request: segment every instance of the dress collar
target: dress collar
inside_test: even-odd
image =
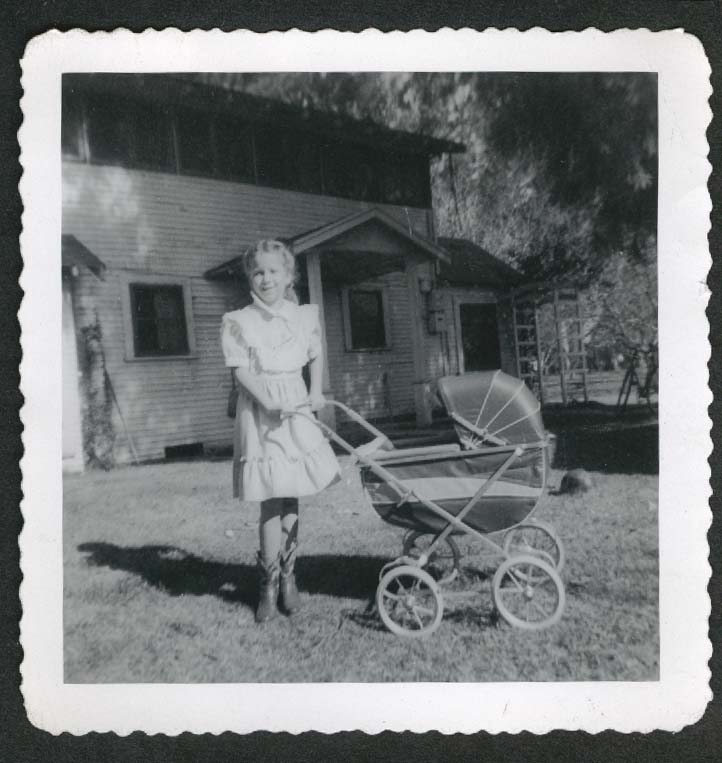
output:
[[[273,317],[278,317],[288,322],[294,321],[294,303],[284,298],[281,302],[279,307],[275,308],[269,306],[265,303],[253,293],[251,293],[252,300],[256,307],[267,314]]]

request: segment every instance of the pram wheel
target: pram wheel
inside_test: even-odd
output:
[[[562,543],[551,526],[544,522],[535,519],[525,521],[506,532],[503,539],[503,549],[507,556],[512,556],[522,554],[529,554],[538,556],[556,568],[557,572],[561,572],[565,562],[565,551]]]
[[[421,569],[403,565],[391,569],[383,575],[377,589],[376,601],[379,614],[384,624],[389,630],[397,635],[409,637],[421,637],[429,635],[437,629],[441,622],[443,614],[443,601],[437,583],[428,573]]]
[[[533,630],[545,628],[555,624],[561,617],[565,604],[565,591],[560,577],[554,567],[540,557],[529,554],[521,554],[506,559],[500,566],[494,576],[492,583],[492,596],[494,604],[501,615],[507,622],[522,629]]]
[[[427,563],[424,568],[440,584],[448,583],[455,579],[459,573],[461,554],[457,544],[449,535],[442,543],[437,546],[429,556]],[[421,531],[412,531],[405,537],[403,547],[403,555],[415,558],[427,553],[436,536],[432,533]]]

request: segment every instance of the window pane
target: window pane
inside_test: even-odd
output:
[[[380,201],[379,175],[383,169],[377,155],[368,148],[346,144],[324,144],[323,157],[324,191],[330,195],[369,201]]]
[[[192,174],[211,176],[214,174],[214,168],[211,138],[211,121],[210,116],[200,111],[187,109],[180,112],[176,123],[177,127],[179,158],[181,172]]]
[[[173,167],[169,116],[167,112],[152,105],[129,99],[96,95],[89,99],[87,110],[90,157],[94,163],[113,164],[164,171],[169,171]]]
[[[244,124],[237,119],[222,116],[217,119],[215,126],[215,139],[217,164],[222,177],[245,182],[254,182],[254,176],[252,134],[250,127]]]
[[[159,355],[183,355],[189,352],[182,286],[176,285],[166,285],[130,284],[135,355],[139,357]]]
[[[382,294],[380,290],[367,291],[359,290],[349,290],[349,305],[352,345],[352,349],[363,349],[382,348],[386,346]]]
[[[88,136],[91,161],[108,164],[131,164],[131,144],[132,122],[129,110],[119,99],[106,96],[96,96],[88,100]]]
[[[256,154],[259,184],[268,186],[313,192],[320,191],[321,182],[320,161],[320,147],[312,137],[298,131],[258,126],[255,133]]]
[[[401,162],[401,171],[405,190],[404,203],[411,206],[429,207],[431,203],[431,195],[429,169],[429,159],[424,156],[406,155]]]
[[[173,168],[173,160],[171,142],[171,124],[169,112],[166,108],[162,110],[145,104],[138,104],[131,107],[133,137],[132,152],[132,161],[135,166],[168,171]]]
[[[283,187],[286,183],[285,163],[284,159],[285,147],[282,133],[276,130],[262,126],[258,126],[255,135],[256,155],[258,174],[258,180],[260,184],[275,187]]]
[[[288,144],[291,152],[290,159],[294,168],[295,182],[294,188],[307,192],[321,192],[321,158],[320,145],[313,137],[299,133],[290,137]]]
[[[426,207],[430,205],[430,187],[428,161],[427,157],[387,152],[384,156],[384,161],[379,173],[382,178],[382,194],[384,202],[393,204]]]
[[[82,108],[80,100],[72,91],[64,88],[62,98],[62,124],[61,128],[62,156],[66,158],[73,158],[77,159],[82,157],[81,141],[82,133]]]

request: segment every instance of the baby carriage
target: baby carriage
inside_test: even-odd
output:
[[[395,634],[411,637],[425,636],[437,630],[443,617],[444,596],[457,595],[449,585],[459,577],[461,552],[453,536],[466,535],[481,542],[503,559],[492,579],[492,600],[498,612],[509,624],[527,629],[540,629],[558,622],[565,606],[565,593],[560,573],[565,558],[562,544],[550,526],[531,517],[545,489],[549,465],[549,439],[544,431],[538,401],[522,381],[498,371],[440,378],[437,390],[454,424],[459,443],[416,448],[394,449],[387,437],[358,414],[337,401],[330,401],[375,438],[356,449],[322,422],[315,421],[330,438],[359,462],[365,492],[378,515],[387,523],[407,529],[401,555],[382,569],[375,599],[382,622]]]

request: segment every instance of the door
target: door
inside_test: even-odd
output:
[[[501,364],[497,311],[496,305],[492,303],[463,302],[458,304],[458,328],[460,336],[456,339],[459,350],[459,369],[461,373],[499,369]]]

